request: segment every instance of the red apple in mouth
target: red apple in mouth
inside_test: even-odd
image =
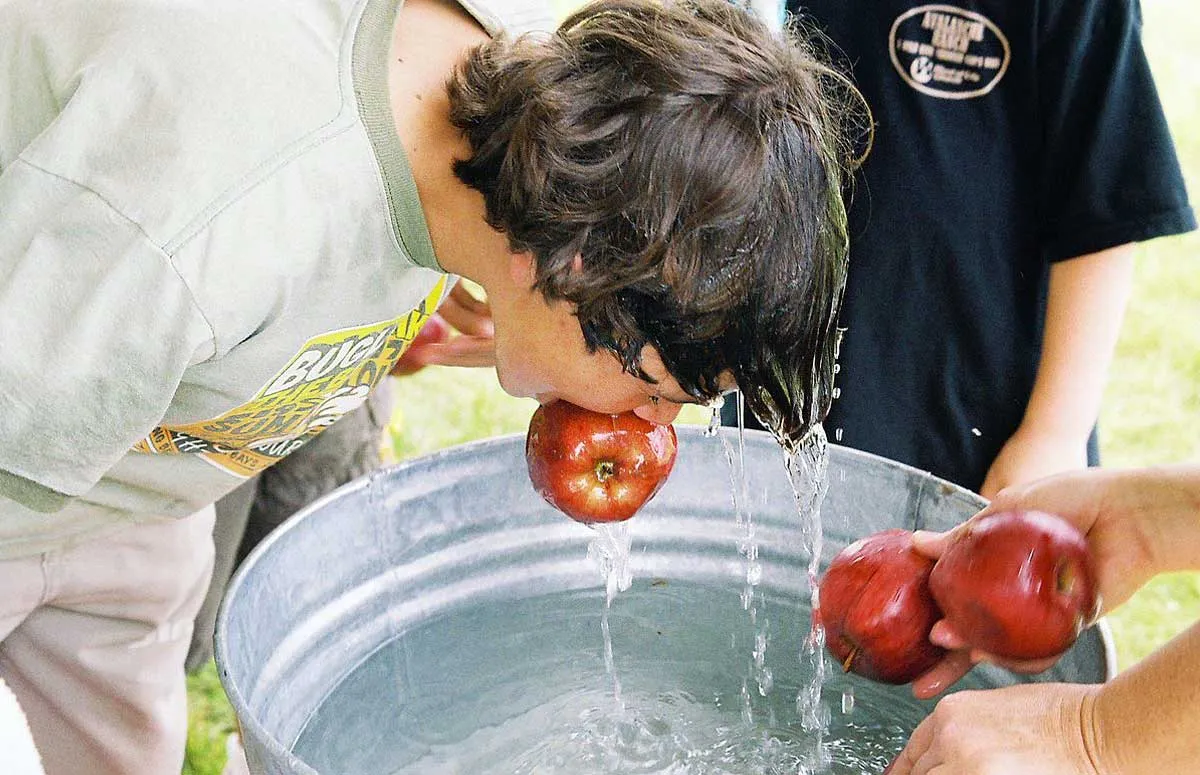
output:
[[[934,563],[912,549],[910,532],[897,529],[883,531],[850,544],[833,559],[819,584],[819,619],[825,628],[827,650],[842,663],[843,669],[873,680],[891,684],[906,684],[931,668],[946,654],[945,650],[931,643],[929,637],[932,627],[942,616],[929,591],[928,580]]]
[[[958,534],[939,559],[930,575],[930,588],[948,623],[972,647],[1009,660],[1040,660],[1062,654],[1098,615],[1100,600],[1085,536],[1071,523],[1055,515],[1034,511],[994,513],[977,518]]]
[[[618,414],[597,413],[560,400],[539,407],[532,416],[527,433],[526,458],[530,478],[536,490],[548,502],[573,519],[585,523],[617,522],[629,519],[659,491],[673,467],[677,449],[677,438],[672,426],[654,424],[629,412]]]
[[[428,318],[390,371],[391,376],[406,376],[417,372],[427,365],[428,346],[432,344],[442,344],[449,340],[451,333],[451,327],[445,320],[435,313]]]

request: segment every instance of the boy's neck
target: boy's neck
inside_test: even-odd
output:
[[[406,0],[397,16],[389,64],[389,94],[396,130],[408,158],[438,261],[445,271],[482,282],[480,274],[498,269],[499,259],[508,255],[506,237],[486,224],[483,196],[457,179],[451,166],[455,160],[469,156],[470,148],[465,136],[449,122],[449,100],[445,86],[453,71],[471,49],[489,39],[488,35],[466,11],[451,0]]]

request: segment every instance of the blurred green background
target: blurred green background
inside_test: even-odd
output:
[[[1134,292],[1106,393],[1101,420],[1103,456],[1108,466],[1138,466],[1200,460],[1200,270],[1200,235],[1158,240],[1139,247]],[[514,399],[502,393],[491,371],[430,368],[397,384],[398,408],[384,448],[396,460],[483,437],[524,430],[534,406],[532,401]],[[1195,203],[1200,201],[1200,33],[1200,11],[1193,0],[1143,0],[1145,42]],[[1180,573],[1159,577],[1110,616],[1121,668],[1127,667],[1200,618],[1200,573]],[[236,728],[212,665],[189,679],[190,729],[184,774],[219,775],[225,760],[225,737]],[[705,423],[708,415],[699,409],[685,412],[680,422]],[[571,0],[557,0],[559,9],[571,7]]]

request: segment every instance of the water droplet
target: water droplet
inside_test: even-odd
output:
[[[855,704],[855,696],[852,688],[843,689],[841,700],[841,707],[843,715],[849,715],[853,712]]]
[[[705,437],[713,437],[718,434],[721,424],[721,415],[719,407],[713,407],[709,422],[704,432]]]
[[[820,510],[828,485],[828,444],[823,428],[818,424],[803,438],[794,452],[785,456],[785,464],[800,518],[804,553],[809,557],[808,573],[812,609],[816,610],[819,605],[818,573],[823,539]],[[808,680],[800,689],[796,699],[796,707],[801,719],[801,725],[805,730],[816,734],[816,745],[819,751],[824,746],[823,737],[827,727],[828,709],[821,702],[821,693],[825,677],[824,632],[819,623],[812,620],[809,638],[801,652],[801,662]]]
[[[741,690],[741,702],[742,720],[747,725],[751,725],[754,723],[752,702],[747,681],[743,679]]]
[[[756,674],[756,679],[758,686],[760,696],[764,697],[768,696],[773,686],[773,673],[770,668],[763,666]]]

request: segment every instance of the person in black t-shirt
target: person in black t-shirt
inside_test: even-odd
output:
[[[845,330],[839,360],[838,395],[824,424],[831,440],[912,465],[991,497],[1005,486],[1098,461],[1094,430],[1106,375],[1131,283],[1133,243],[1196,228],[1178,163],[1140,39],[1141,17],[1137,0],[993,0],[933,5],[907,0],[791,0],[788,11],[829,37],[831,57],[845,66],[873,109],[875,143],[858,176],[851,206],[851,266],[840,324]],[[736,425],[735,404],[727,401],[724,422]]]

